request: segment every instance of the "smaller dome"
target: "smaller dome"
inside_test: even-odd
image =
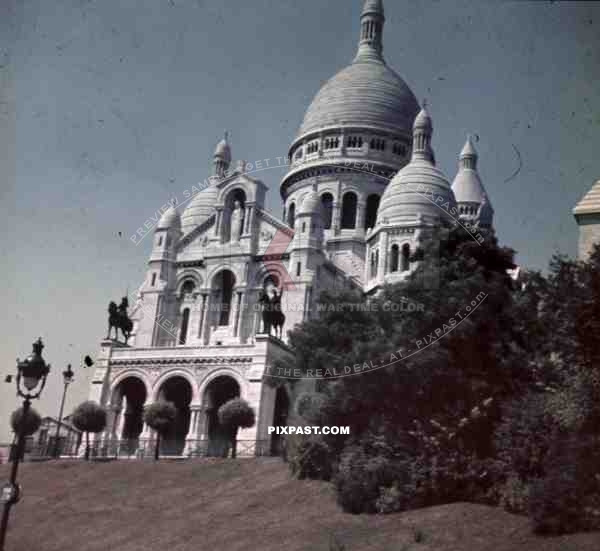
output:
[[[431,118],[424,105],[416,117],[413,126],[413,130],[420,129],[428,129],[432,130],[433,127]]]
[[[231,149],[228,143],[227,138],[227,134],[217,145],[215,150],[214,157],[219,157],[226,161],[227,163],[231,162]]]
[[[185,235],[204,222],[214,213],[218,195],[218,191],[215,185],[213,184],[196,194],[191,200],[189,204],[182,214],[182,229]]]
[[[160,219],[156,227],[156,231],[157,230],[180,229],[181,224],[180,215],[172,204],[163,214]]]
[[[297,215],[306,214],[311,214],[319,210],[320,210],[321,204],[320,198],[318,193],[314,190],[313,190],[307,194],[303,200]]]
[[[452,184],[452,187],[457,203],[481,203],[485,200],[489,201],[478,174],[475,170],[462,168],[457,174]]]
[[[408,165],[398,172],[386,189],[382,197],[378,211],[376,225],[390,225],[406,223],[412,223],[421,216],[446,220],[453,219],[449,212],[456,207],[456,202],[450,185],[445,175],[432,163],[422,159],[413,159]]]
[[[435,158],[430,142],[433,128],[432,119],[423,107],[415,119],[413,127],[413,150],[410,162],[396,174],[383,193],[378,210],[376,225],[381,225],[411,224],[425,216],[431,219],[449,221],[454,217],[450,214],[456,207],[456,201],[448,180],[444,174],[435,164]]]
[[[481,224],[488,225],[492,224],[494,211],[478,173],[477,168],[478,154],[469,136],[460,154],[459,170],[452,184],[452,189],[458,204],[467,204],[478,208],[477,216]]]

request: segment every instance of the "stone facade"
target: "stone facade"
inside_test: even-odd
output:
[[[427,110],[421,109],[408,85],[387,65],[383,57],[383,1],[367,0],[363,6],[358,51],[352,63],[327,82],[316,95],[289,150],[290,166],[279,187],[285,212],[281,221],[265,210],[266,185],[246,172],[243,162],[234,167],[227,135],[218,144],[213,156],[213,174],[205,189],[195,194],[181,214],[175,204],[166,210],[154,230],[146,279],[139,289],[131,314],[134,324],[130,345],[103,341],[89,397],[107,406],[111,414],[105,439],[137,439],[153,436],[142,420],[143,406],[160,399],[173,401],[179,412],[172,436],[176,454],[190,451],[199,439],[219,444],[218,406],[235,395],[246,399],[257,412],[257,426],[240,432],[240,440],[269,441],[268,425],[284,423],[295,393],[313,386],[311,381],[295,382],[268,376],[273,365],[292,367],[295,361],[284,331],[280,338],[264,334],[260,304],[265,295],[280,299],[287,330],[314,316],[314,305],[321,291],[329,289],[356,289],[373,295],[386,283],[404,280],[419,264],[412,256],[423,239],[467,216],[470,224],[482,223],[478,213],[485,212],[485,225],[490,226],[493,210],[480,208],[487,197],[476,171],[476,152],[469,141],[467,175],[461,174],[461,189],[468,190],[475,181],[480,199],[468,194],[468,205],[457,205],[448,179],[436,166],[431,141],[433,126]]]

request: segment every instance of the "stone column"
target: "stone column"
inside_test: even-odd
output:
[[[357,203],[357,212],[356,229],[357,233],[361,233],[361,234],[365,232],[364,223],[365,225],[365,215],[366,203],[359,200]]]
[[[190,407],[190,419],[188,432],[186,436],[186,445],[184,451],[184,455],[187,455],[194,450],[198,443],[198,417],[200,406],[194,405]]]
[[[254,207],[252,206],[247,206],[245,210],[244,227],[244,231],[243,233],[247,235],[251,233],[252,221],[252,219],[254,211]]]
[[[237,298],[235,312],[233,338],[237,338],[239,334],[240,324],[242,317],[243,292],[236,292]]]
[[[377,279],[380,283],[384,280],[386,260],[388,255],[388,236],[387,232],[381,232],[379,238],[379,262],[377,268]]]
[[[332,228],[334,235],[339,234],[341,229],[341,207],[340,203],[335,199],[332,204]]]
[[[221,234],[221,227],[222,223],[223,211],[222,209],[218,209],[216,215],[215,228],[214,232],[214,236],[215,238],[219,238]]]
[[[119,419],[118,426],[116,434],[116,439],[120,441],[123,437],[123,431],[125,426],[127,407],[127,400],[124,395],[121,404]]]
[[[197,419],[197,429],[198,439],[203,440],[208,440],[208,414],[209,408],[205,405],[198,408],[198,412]]]
[[[201,305],[200,318],[198,332],[198,338],[202,341],[203,336],[203,332],[206,325],[206,317],[208,297],[207,293],[203,293],[202,296]],[[203,342],[200,343],[203,344]]]

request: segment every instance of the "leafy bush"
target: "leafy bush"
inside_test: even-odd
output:
[[[516,514],[526,514],[529,509],[529,500],[531,488],[531,483],[522,481],[516,474],[511,474],[501,487],[499,491],[498,502],[506,511]]]
[[[12,413],[10,420],[11,426],[16,435],[19,435],[22,427],[24,423],[24,432],[25,436],[29,436],[35,433],[39,428],[41,424],[41,418],[35,409],[31,408],[29,409],[26,417],[23,423],[23,408],[19,408]]]
[[[519,479],[526,481],[543,477],[543,464],[553,439],[553,429],[555,425],[547,411],[545,395],[538,393],[529,393],[522,398],[512,401],[505,405],[502,420],[495,433],[495,445],[499,461],[503,464],[505,474],[514,473]]]
[[[72,415],[72,423],[74,427],[86,434],[86,444],[85,459],[89,461],[90,452],[89,433],[100,433],[105,429],[107,420],[106,410],[101,406],[95,402],[91,401],[86,401],[79,405],[74,411]]]
[[[322,422],[323,409],[326,401],[326,397],[324,394],[317,392],[303,392],[298,397],[295,404],[296,412],[303,420],[312,425],[318,425]]]
[[[287,442],[293,444],[288,449],[288,461],[290,465],[291,473],[299,479],[305,479],[330,480],[334,469],[333,464],[334,459],[331,447],[327,443],[322,437],[313,435],[299,436],[292,439],[288,439]]]
[[[155,449],[155,460],[159,460],[160,444],[161,437],[166,434],[173,425],[175,421],[177,413],[176,409],[173,403],[164,401],[159,401],[147,406],[144,411],[144,419],[147,425],[156,431],[157,435]]]
[[[244,400],[240,398],[234,398],[221,406],[218,411],[219,422],[229,431],[231,440],[232,452],[232,458],[236,458],[237,444],[237,433],[240,428],[249,428],[255,425],[255,413],[251,406]]]
[[[346,512],[357,514],[365,512],[369,513],[398,511],[404,509],[413,501],[415,494],[415,486],[412,482],[410,467],[388,447],[383,437],[369,435],[358,442],[349,444],[341,454],[340,461],[334,480],[338,495],[338,502]]]

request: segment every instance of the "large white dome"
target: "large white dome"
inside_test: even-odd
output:
[[[299,132],[299,137],[322,128],[331,127],[357,126],[362,127],[368,126],[410,136],[413,122],[419,110],[419,105],[413,93],[404,80],[382,61],[368,60],[357,60],[337,74],[322,86],[307,110]]]

